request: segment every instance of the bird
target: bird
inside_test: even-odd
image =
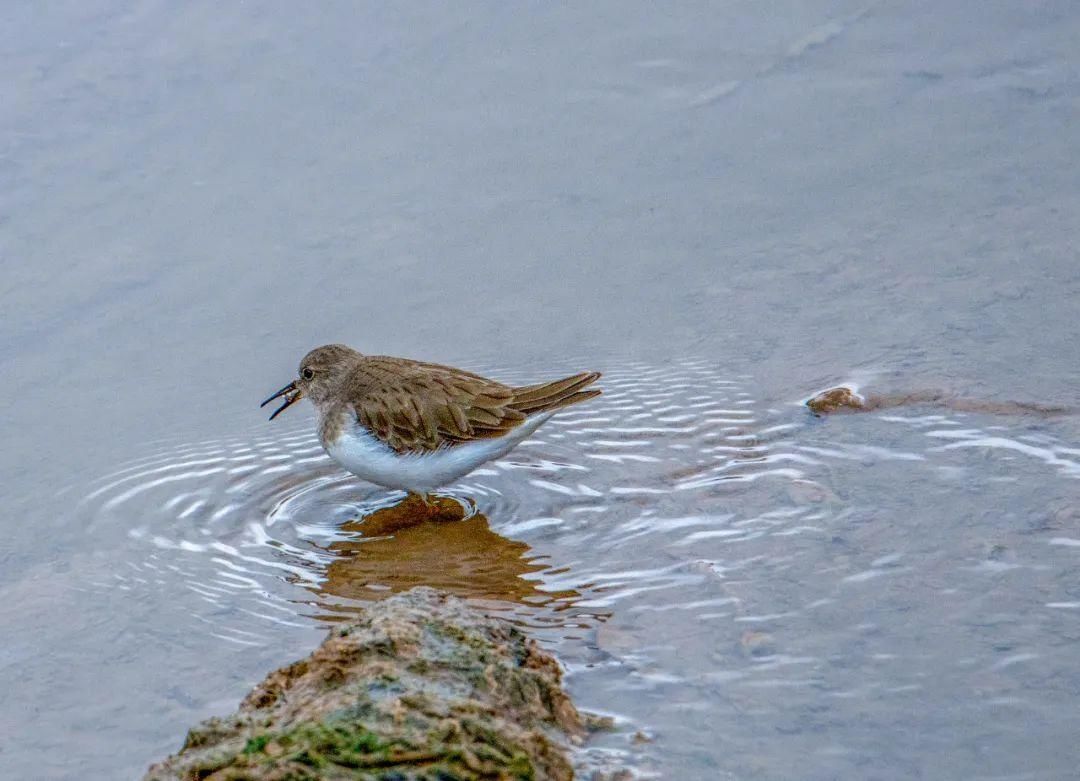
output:
[[[318,440],[331,459],[353,475],[385,488],[405,491],[431,506],[431,495],[437,488],[450,484],[487,462],[501,458],[536,431],[558,411],[601,395],[601,389],[589,387],[602,375],[593,370],[546,382],[516,387],[454,367],[398,357],[365,355],[343,344],[327,344],[313,349],[300,360],[297,377],[260,404],[261,408],[281,397],[284,402],[269,416],[271,421],[302,398],[308,398],[316,408]]]

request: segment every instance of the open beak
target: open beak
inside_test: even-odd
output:
[[[259,407],[263,407],[275,399],[284,396],[285,402],[272,413],[269,419],[271,421],[286,409],[297,401],[303,396],[303,392],[296,387],[296,382],[295,380],[282,388],[264,401]]]

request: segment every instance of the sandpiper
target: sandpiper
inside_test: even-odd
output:
[[[599,372],[585,372],[550,382],[514,387],[453,367],[394,357],[364,355],[345,345],[333,344],[312,349],[301,361],[297,378],[268,398],[261,407],[282,396],[285,402],[270,415],[270,421],[305,395],[314,403],[318,416],[318,437],[327,454],[345,469],[370,483],[419,495],[426,503],[432,490],[456,480],[487,462],[501,457],[531,435],[558,410],[600,395],[600,389],[586,389],[600,377]]]

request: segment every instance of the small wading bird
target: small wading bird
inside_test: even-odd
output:
[[[282,396],[285,402],[270,415],[271,420],[304,396],[312,400],[318,415],[318,435],[323,448],[335,462],[358,477],[384,487],[405,490],[420,497],[429,505],[429,494],[438,487],[453,482],[486,462],[502,457],[529,436],[560,409],[600,395],[600,389],[586,389],[601,376],[598,372],[586,372],[550,382],[514,387],[456,368],[395,357],[364,355],[344,345],[334,344],[315,348],[302,359],[297,378],[265,400],[261,407]]]

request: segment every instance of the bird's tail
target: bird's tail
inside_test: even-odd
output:
[[[585,372],[550,382],[514,388],[514,399],[508,406],[528,416],[539,413],[552,411],[596,397],[603,392],[599,389],[584,390],[602,375],[598,372]]]

